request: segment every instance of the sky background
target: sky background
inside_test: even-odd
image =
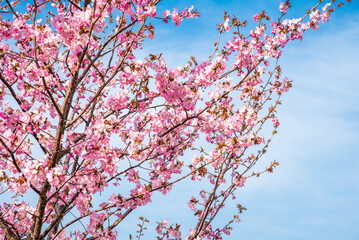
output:
[[[248,209],[241,216],[241,222],[232,226],[236,229],[226,239],[260,240],[303,239],[311,240],[334,239],[359,240],[359,159],[358,155],[359,145],[359,76],[359,1],[354,1],[335,11],[329,22],[322,25],[319,30],[306,32],[304,40],[288,44],[280,61],[284,76],[293,81],[293,87],[282,100],[283,104],[278,110],[279,119],[281,124],[267,155],[263,157],[257,169],[261,169],[273,160],[279,161],[280,165],[273,174],[268,174],[258,178],[250,179],[237,195],[240,203]],[[171,66],[184,65],[191,55],[200,60],[211,54],[213,43],[217,39],[216,24],[221,22],[224,10],[230,14],[234,14],[242,20],[251,19],[253,15],[265,9],[270,16],[279,16],[278,8],[280,1],[268,0],[236,0],[230,1],[188,0],[178,1],[170,0],[159,6],[165,9],[181,8],[193,5],[202,14],[199,19],[185,21],[177,28],[170,25],[158,25],[155,40],[146,43],[145,47],[151,53],[162,52]],[[139,211],[139,215],[149,216],[150,221],[164,219],[157,216],[157,207],[163,208],[170,222],[181,222],[189,226],[192,220],[188,216],[192,211],[183,210],[184,205],[191,195],[188,189],[199,183],[185,183],[175,187],[173,192],[168,196],[161,198]],[[289,13],[289,17],[300,18],[316,1],[292,1],[293,7]],[[226,220],[226,214],[233,214],[234,208],[227,208],[217,221]],[[127,225],[122,228],[122,236],[126,236],[126,230],[132,231],[135,226]],[[135,221],[138,215],[133,215],[131,220]]]

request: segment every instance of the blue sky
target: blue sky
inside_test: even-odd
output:
[[[279,119],[281,124],[268,153],[257,168],[262,168],[275,159],[281,163],[275,173],[250,180],[238,195],[240,202],[249,209],[241,215],[241,223],[234,225],[235,229],[229,239],[255,240],[260,239],[299,239],[317,240],[334,239],[359,240],[359,158],[357,152],[359,148],[359,79],[358,75],[359,65],[359,1],[354,1],[335,12],[328,23],[322,25],[318,31],[310,31],[305,34],[303,41],[288,44],[280,61],[283,70],[283,74],[293,81],[294,86],[283,99],[283,104],[279,109]],[[178,28],[160,25],[155,39],[146,46],[152,52],[163,52],[168,62],[174,66],[184,64],[191,54],[199,59],[206,58],[211,52],[213,42],[218,38],[214,26],[220,22],[224,11],[235,15],[243,20],[250,18],[264,9],[272,16],[279,16],[278,6],[280,1],[265,0],[243,1],[232,1],[185,0],[181,1],[168,1],[161,7],[170,9],[174,7],[181,8],[192,5],[202,14],[199,19],[186,21]],[[167,210],[169,220],[190,223],[186,211],[180,210],[189,195],[188,184],[176,187],[173,193],[143,209],[140,215],[150,215],[150,220],[156,220],[154,209],[159,206]],[[293,6],[288,16],[298,18],[317,1],[291,1]],[[230,214],[233,209],[227,208],[226,213]],[[218,220],[225,219],[225,213]]]

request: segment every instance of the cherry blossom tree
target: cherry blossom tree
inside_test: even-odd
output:
[[[234,222],[239,221],[239,213],[246,209],[236,201],[236,193],[249,178],[271,171],[279,164],[275,161],[260,172],[251,172],[252,168],[265,153],[279,124],[276,113],[281,97],[291,86],[291,81],[282,76],[278,61],[287,43],[302,38],[305,31],[319,29],[319,24],[328,21],[330,14],[344,3],[319,1],[298,19],[286,19],[286,14],[291,5],[289,1],[281,3],[279,7],[281,14],[278,19],[271,19],[264,11],[252,17],[256,27],[250,31],[246,31],[247,22],[225,13],[222,22],[218,26],[219,37],[208,59],[200,61],[191,57],[186,65],[173,68],[167,65],[161,53],[153,53],[142,59],[135,56],[141,51],[143,42],[155,38],[154,25],[164,27],[168,24],[180,25],[184,19],[197,18],[200,14],[193,8],[158,11],[159,0],[67,0],[38,0],[31,3],[7,0],[0,3],[0,180],[0,239],[20,240],[57,239],[117,239],[118,228],[132,212],[151,202],[153,195],[158,192],[166,195],[178,182],[186,180],[203,181],[203,188],[188,200],[188,207],[194,212],[195,224],[191,229],[180,229],[180,223],[169,223],[165,218],[157,223],[156,231],[159,239],[222,239],[222,234],[229,235]],[[238,209],[227,223],[217,224],[213,221],[228,201],[235,201]],[[141,217],[138,232],[133,234],[138,240],[144,233],[147,218]],[[231,36],[228,41],[220,41],[223,34]]]

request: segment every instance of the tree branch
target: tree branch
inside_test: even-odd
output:
[[[12,226],[11,226],[12,224],[8,222],[4,219],[2,215],[0,217],[0,227],[5,233],[9,240],[20,240],[20,236],[17,234],[16,229]]]

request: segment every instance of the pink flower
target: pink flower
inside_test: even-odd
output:
[[[152,18],[156,16],[157,12],[156,14],[156,6],[146,6],[144,14],[144,16],[147,16]]]
[[[331,5],[331,3],[327,3],[322,9],[324,12],[328,10],[328,9]]]
[[[198,202],[194,196],[193,195],[188,203],[187,203],[190,209],[194,211],[196,211],[196,209],[195,204],[198,203]]]
[[[166,24],[168,21],[168,17],[169,17],[171,13],[170,10],[166,10],[165,12],[164,10],[162,14],[164,19],[163,20]]]
[[[175,24],[177,26],[181,23],[183,19],[180,14],[179,15],[177,9],[175,9],[172,11],[171,18],[172,20]]]
[[[223,26],[225,31],[228,32],[230,31],[229,20],[229,19],[228,17],[225,21]]]
[[[168,223],[168,220],[167,219],[159,222],[157,222],[156,232],[159,234],[162,234],[162,229],[166,228]]]
[[[255,22],[259,22],[260,16],[259,14],[255,14],[253,17],[253,18]]]
[[[285,2],[281,2],[279,8],[282,13],[286,13],[289,8],[289,4],[286,3],[288,2],[283,3]]]
[[[276,129],[280,124],[277,118],[276,117],[272,119],[273,124]]]

